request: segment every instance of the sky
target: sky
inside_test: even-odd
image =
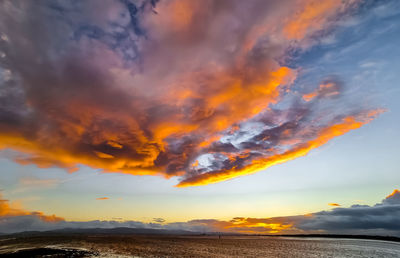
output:
[[[30,230],[48,230],[69,227],[114,227],[118,226],[248,233],[334,233],[400,235],[400,161],[398,157],[400,118],[400,74],[400,3],[395,0],[290,0],[274,1],[160,0],[60,1],[5,0],[0,2],[0,232],[9,233]]]

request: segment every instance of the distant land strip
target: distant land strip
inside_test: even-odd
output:
[[[177,236],[221,236],[219,237],[228,236],[244,236],[281,237],[304,238],[320,238],[353,239],[378,240],[396,242],[400,242],[400,237],[392,236],[366,235],[333,234],[273,234],[275,235],[267,234],[241,234],[235,233],[213,232],[199,232],[180,230],[151,229],[141,228],[126,228],[123,227],[119,228],[112,228],[108,229],[102,228],[91,228],[75,229],[67,228],[58,230],[44,231],[30,231],[8,234],[4,234],[0,233],[0,241],[7,239],[12,238],[35,236],[39,236],[56,235],[60,236],[77,235],[117,235],[154,235]]]

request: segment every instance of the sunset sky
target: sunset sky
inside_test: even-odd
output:
[[[400,48],[400,2],[396,0],[225,0],[112,0],[56,1],[2,0],[0,4],[0,233],[73,227],[136,227],[252,233],[338,233],[400,235],[400,150]]]

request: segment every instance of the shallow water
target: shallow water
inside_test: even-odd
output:
[[[348,257],[352,258],[359,257],[400,257],[400,243],[374,240],[342,239],[311,238],[269,237],[224,237],[220,240],[216,237],[184,236],[158,236],[106,235],[76,235],[72,236],[40,236],[11,239],[0,241],[0,257],[33,257],[32,253],[37,257],[308,257]]]

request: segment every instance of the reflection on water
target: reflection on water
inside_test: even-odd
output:
[[[83,250],[73,249],[67,249],[69,248],[64,249],[60,248],[61,249],[53,248],[28,248],[26,249],[19,249],[11,251],[6,253],[0,254],[0,257],[5,258],[29,257],[94,257],[98,256],[98,253]]]

